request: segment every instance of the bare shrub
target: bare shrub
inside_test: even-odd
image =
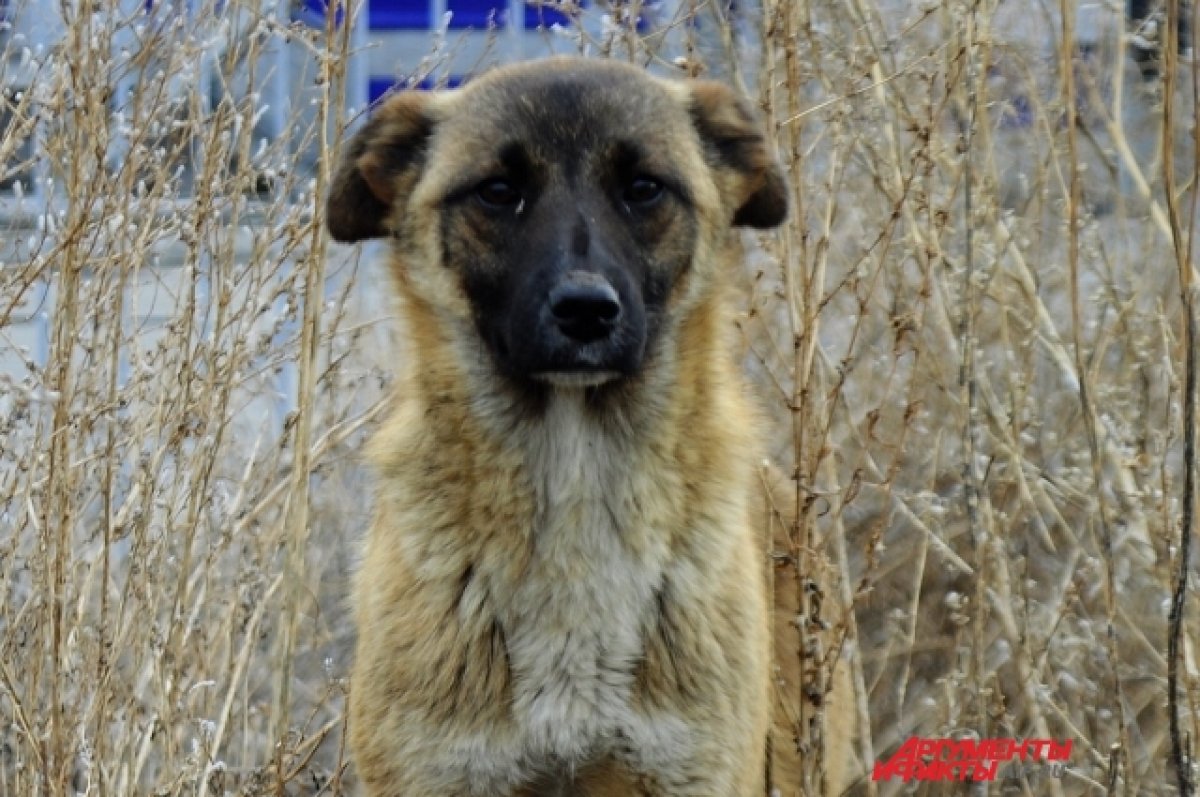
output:
[[[574,23],[542,34],[544,48],[634,60],[666,74],[720,76],[758,95],[792,179],[794,216],[782,234],[748,238],[741,335],[771,418],[772,457],[792,473],[799,519],[778,562],[814,579],[795,610],[810,693],[793,706],[808,794],[822,793],[827,751],[816,722],[827,709],[854,717],[853,793],[900,793],[902,784],[871,782],[871,766],[911,735],[1072,738],[1076,751],[1062,779],[1032,768],[1001,785],[1039,794],[1173,793],[1196,735],[1195,613],[1186,602],[1170,656],[1168,618],[1180,564],[1191,349],[1185,324],[1195,212],[1196,69],[1167,45],[1158,74],[1144,77],[1127,54],[1130,38],[1119,7],[997,1],[726,4],[701,0],[553,5]],[[339,10],[317,25],[293,21],[286,3],[202,0],[186,10],[161,3],[62,3],[66,24],[49,50],[0,32],[0,535],[0,794],[345,794],[353,780],[342,748],[350,624],[342,602],[370,492],[357,452],[385,403],[393,363],[404,347],[391,333],[381,275],[364,254],[327,245],[318,200],[350,116],[344,103],[357,43]],[[442,79],[469,48],[443,27],[409,77]],[[851,674],[853,706],[822,704],[835,668]],[[1177,706],[1168,706],[1168,662],[1177,660]],[[1179,758],[1173,761],[1169,714],[1177,714]],[[499,57],[486,46],[474,57],[479,68]]]

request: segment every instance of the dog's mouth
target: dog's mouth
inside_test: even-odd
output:
[[[581,347],[573,350],[555,349],[548,351],[532,336],[510,342],[503,334],[488,337],[492,354],[501,371],[518,380],[527,380],[552,387],[581,389],[595,387],[612,382],[627,376],[635,369],[640,356],[628,351],[613,351],[604,346]]]
[[[532,375],[535,380],[558,388],[585,388],[598,386],[619,378],[621,375],[618,371],[598,369],[574,369],[568,370],[538,371]]]
[[[633,287],[620,294],[606,279],[572,272],[573,276],[558,283],[559,292],[547,295],[538,285],[494,307],[479,301],[475,315],[475,325],[500,372],[514,380],[559,388],[587,389],[603,385],[637,374],[640,369],[646,345],[645,313],[638,292]]]

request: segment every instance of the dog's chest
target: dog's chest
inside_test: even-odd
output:
[[[527,463],[536,498],[531,559],[527,572],[503,612],[513,679],[513,713],[527,749],[535,755],[572,763],[603,754],[615,739],[638,737],[647,719],[636,712],[631,697],[635,670],[643,654],[643,635],[661,581],[665,546],[647,527],[655,522],[631,477],[630,448],[589,423],[580,405],[563,400],[553,404],[540,429],[528,441]]]

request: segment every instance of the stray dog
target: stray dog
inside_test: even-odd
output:
[[[733,277],[731,228],[778,226],[788,211],[782,171],[747,102],[713,81],[666,81],[614,61],[557,59],[498,69],[453,92],[401,92],[385,102],[348,144],[327,199],[328,228],[338,241],[389,238],[391,269],[411,345],[396,409],[371,446],[379,480],[376,513],[354,589],[358,639],[350,702],[351,747],[366,794],[412,797],[459,795],[650,795],[740,797],[763,794],[769,720],[770,640],[763,543],[749,516],[758,460],[755,423],[732,351],[726,295]]]

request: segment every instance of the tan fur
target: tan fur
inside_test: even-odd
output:
[[[781,217],[782,179],[744,105],[722,86],[660,82],[620,65],[560,61],[553,65],[500,70],[455,93],[394,98],[351,144],[330,196],[330,227],[343,240],[393,234],[393,268],[412,351],[399,386],[396,409],[371,446],[379,479],[376,512],[354,589],[359,640],[351,693],[351,745],[365,793],[374,796],[533,795],[757,797],[764,793],[770,702],[769,628],[763,545],[752,520],[751,494],[758,484],[756,423],[729,346],[725,269],[732,223],[769,224]],[[443,254],[456,251],[445,236],[472,236],[438,214],[449,186],[487,175],[481,152],[502,131],[526,77],[539,68],[571,69],[613,80],[645,121],[644,135],[688,180],[695,209],[695,239],[685,238],[674,221],[663,228],[662,252],[690,241],[690,268],[671,289],[655,354],[638,375],[597,390],[553,387],[535,408],[505,383],[482,351],[468,301]]]

